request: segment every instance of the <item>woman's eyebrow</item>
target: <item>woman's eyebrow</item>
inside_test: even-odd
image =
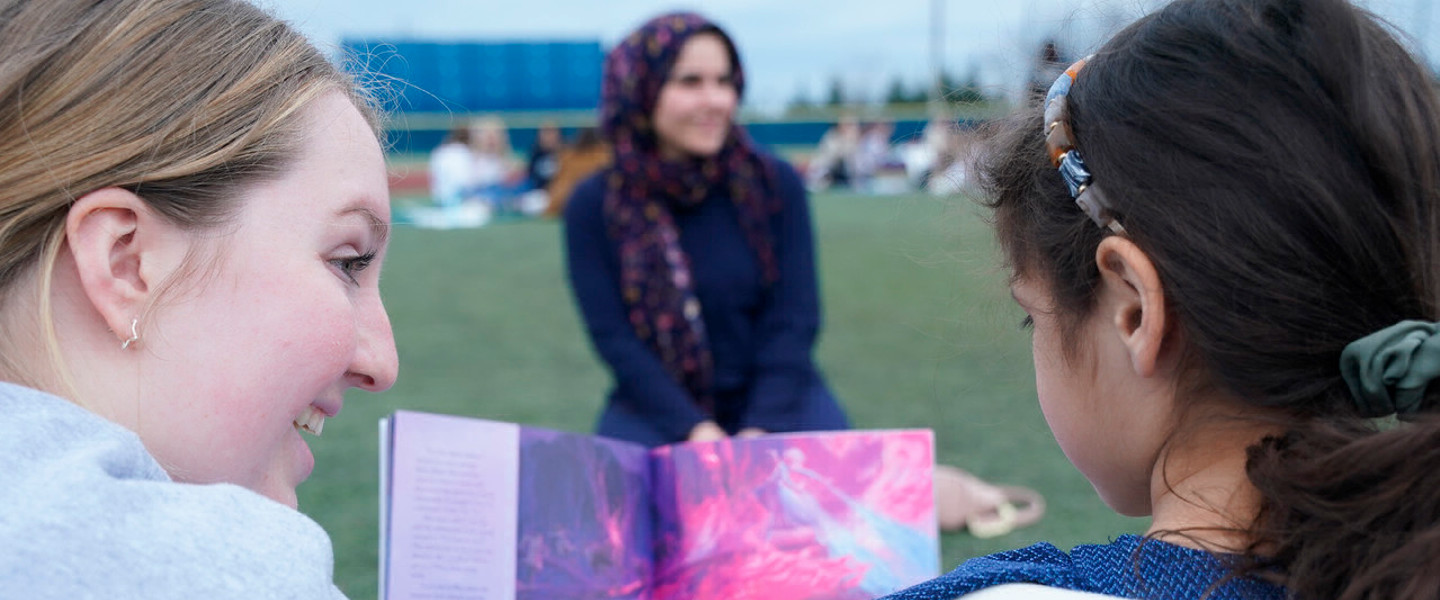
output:
[[[388,239],[390,229],[390,225],[370,208],[363,206],[352,206],[338,211],[337,216],[342,217],[348,217],[352,215],[358,216],[368,222],[368,225],[376,239],[377,246],[383,246]]]

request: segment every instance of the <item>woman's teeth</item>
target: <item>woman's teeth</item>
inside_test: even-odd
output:
[[[320,436],[323,429],[325,418],[325,414],[317,408],[313,406],[309,406],[304,414],[303,414],[293,422],[294,427],[298,430],[307,432],[316,436]]]

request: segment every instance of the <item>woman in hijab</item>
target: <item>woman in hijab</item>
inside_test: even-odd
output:
[[[601,105],[602,130],[613,150],[614,164],[579,185],[565,211],[569,274],[573,292],[595,348],[614,375],[615,384],[596,428],[601,435],[652,445],[789,431],[845,429],[849,422],[811,360],[820,322],[813,242],[805,188],[792,166],[757,149],[734,119],[744,87],[744,73],[732,40],[717,25],[693,13],[674,13],[652,19],[618,44],[606,58]]]

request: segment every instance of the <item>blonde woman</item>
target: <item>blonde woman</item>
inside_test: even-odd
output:
[[[341,410],[345,389],[385,390],[396,379],[397,356],[377,282],[389,221],[386,180],[373,117],[349,80],[289,27],[245,2],[229,0],[0,0],[0,331],[0,543],[0,575],[8,598],[342,598],[332,582],[330,541],[317,525],[296,510],[296,489],[315,465],[302,433],[315,434]]]

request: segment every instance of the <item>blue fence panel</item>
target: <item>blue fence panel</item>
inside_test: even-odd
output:
[[[570,110],[594,108],[598,102],[603,53],[599,42],[444,42],[405,40],[348,40],[342,44],[366,73],[378,74],[385,97],[396,99],[395,109],[404,112],[480,112]]]
[[[556,108],[552,63],[549,44],[516,44],[509,48],[512,54],[510,63],[516,67],[510,74],[510,80],[517,91],[516,98],[521,107],[534,107],[529,110],[552,110]]]
[[[598,44],[582,43],[562,43],[556,45],[555,63],[556,69],[554,75],[557,81],[565,83],[556,86],[560,91],[559,100],[565,108],[593,108],[598,106],[600,95],[602,70],[604,54]]]

